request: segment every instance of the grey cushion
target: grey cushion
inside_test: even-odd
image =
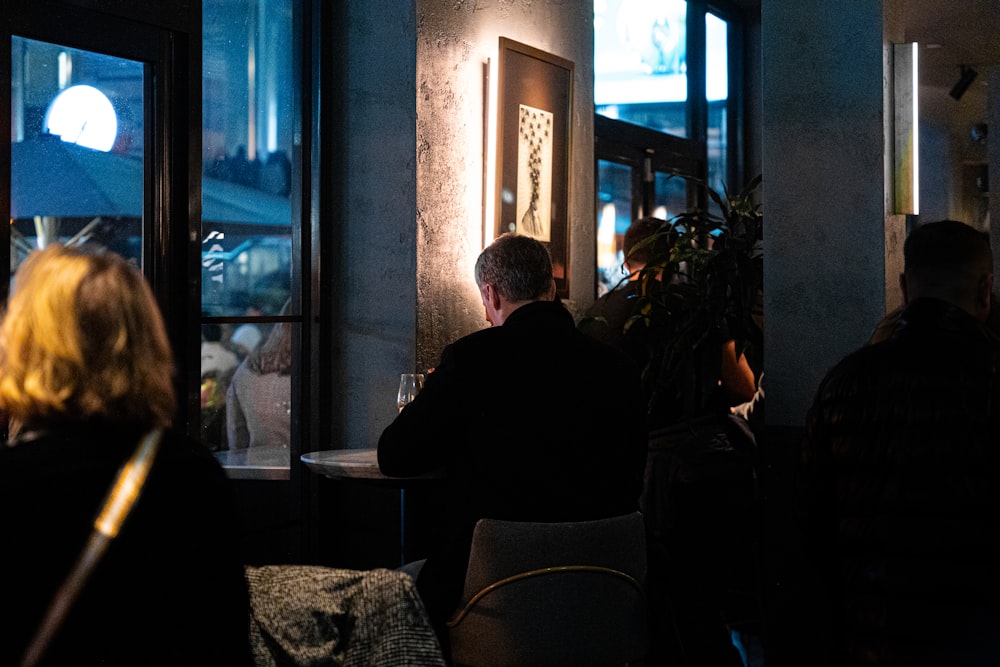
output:
[[[440,648],[411,577],[404,573],[386,569],[361,571],[302,565],[270,565],[246,568],[251,600],[251,636],[256,666],[275,667],[288,665],[317,667],[406,666],[412,665],[445,666]]]

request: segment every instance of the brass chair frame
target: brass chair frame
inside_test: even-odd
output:
[[[453,663],[475,667],[571,664],[577,667],[640,664],[648,649],[648,630],[646,617],[644,524],[640,512],[633,515],[596,521],[549,524],[482,520],[476,529],[463,603],[448,622]],[[484,585],[482,568],[499,573],[514,571]],[[524,542],[508,542],[522,537]]]

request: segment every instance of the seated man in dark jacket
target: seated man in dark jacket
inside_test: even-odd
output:
[[[416,580],[419,591],[442,640],[445,622],[460,600],[475,522],[482,517],[551,522],[596,519],[636,511],[642,489],[646,450],[646,426],[637,368],[626,355],[577,331],[572,315],[556,300],[551,261],[545,246],[530,237],[504,234],[483,250],[476,264],[476,280],[491,327],[466,336],[448,345],[420,392],[382,433],[378,446],[379,465],[386,475],[412,475],[443,467],[447,476],[446,536],[434,546]],[[609,397],[604,390],[611,385],[620,389]]]
[[[993,264],[989,239],[981,232],[953,220],[919,226],[905,242],[901,284],[906,305],[889,338],[857,350],[835,366],[821,383],[808,417],[803,482],[810,550],[829,596],[833,627],[832,646],[817,647],[819,657],[832,653],[835,664],[896,665],[997,665],[994,641],[1000,619],[1000,531],[1000,479],[997,432],[1000,389],[994,375],[999,351],[983,328],[990,312]]]

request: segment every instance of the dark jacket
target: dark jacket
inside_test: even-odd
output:
[[[809,551],[826,585],[832,608],[834,653],[838,663],[883,665],[924,664],[998,664],[995,648],[984,640],[995,635],[1000,603],[1000,476],[997,465],[999,396],[995,373],[998,351],[977,322],[964,311],[937,299],[919,299],[908,305],[890,339],[857,350],[834,367],[820,385],[808,417],[802,484]],[[977,662],[989,653],[991,661]]]
[[[630,336],[626,341],[624,328],[626,323],[635,312],[635,299],[639,296],[638,281],[628,281],[603,294],[592,303],[579,322],[579,328],[587,334],[612,346],[621,348],[635,360],[640,368],[644,366],[648,354],[642,341]]]
[[[725,330],[714,330],[693,350],[667,350],[661,337],[667,335],[663,330],[664,319],[650,328],[640,319],[629,321],[637,312],[637,303],[640,296],[639,281],[628,281],[598,298],[582,316],[578,325],[579,329],[592,337],[622,350],[635,362],[642,374],[642,386],[647,408],[647,420],[650,430],[672,427],[688,420],[713,416],[722,419],[729,415],[729,402],[719,382],[721,375],[721,348],[730,337]],[[676,371],[677,375],[668,377],[661,368],[664,354],[670,353],[681,366]],[[662,311],[657,317],[670,318]]]
[[[638,510],[646,453],[646,428],[637,370],[624,354],[577,331],[571,314],[558,302],[532,302],[514,311],[501,326],[479,330],[448,345],[420,393],[382,433],[377,450],[382,471],[391,475],[409,475],[444,467],[447,477],[446,536],[431,553],[418,578],[418,587],[436,624],[453,611],[462,588],[474,524],[482,516],[512,520],[563,521],[600,518]]]
[[[238,547],[239,532],[230,482],[205,446],[168,432],[162,442],[138,501],[73,605],[43,664],[162,665],[251,665],[248,591]],[[0,606],[5,624],[0,636],[0,665],[16,664],[56,592],[87,542],[97,513],[121,464],[131,456],[142,434],[77,424],[63,429],[25,434],[14,447],[0,446],[0,528],[5,539],[0,552]]]

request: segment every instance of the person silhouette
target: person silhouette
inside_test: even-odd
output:
[[[526,235],[503,234],[481,252],[474,271],[489,326],[448,344],[418,395],[383,430],[378,443],[379,468],[389,476],[406,476],[442,469],[446,502],[441,515],[441,537],[433,543],[415,582],[445,650],[448,645],[445,621],[454,612],[463,588],[474,526],[483,517],[514,520],[569,521],[604,518],[638,510],[646,451],[646,424],[637,368],[625,354],[577,331],[572,315],[557,299],[550,255],[542,243]],[[608,385],[622,389],[609,400],[601,392]]]
[[[959,221],[946,220],[917,226],[904,242],[904,270],[900,278],[905,304],[891,333],[875,343],[865,344],[838,362],[824,377],[809,408],[799,481],[805,542],[823,605],[817,611],[832,619],[832,634],[812,641],[814,657],[832,655],[836,665],[966,665],[995,663],[995,630],[1000,622],[1000,581],[995,564],[1000,556],[1000,535],[995,526],[1000,506],[1000,458],[997,436],[1000,423],[1000,346],[985,328],[992,309],[993,261],[989,236]]]
[[[252,665],[249,630],[249,596],[239,544],[239,522],[233,489],[223,469],[204,445],[171,428],[177,407],[174,386],[175,368],[165,326],[150,286],[136,268],[114,253],[54,244],[30,254],[17,271],[7,310],[0,326],[0,410],[9,419],[11,439],[0,451],[0,526],[8,546],[0,551],[0,568],[7,573],[0,602],[5,624],[0,640],[0,664],[18,664],[22,655],[41,656],[42,664]],[[132,509],[114,533],[102,510],[112,482],[128,461],[149,470],[145,480],[131,485]],[[74,597],[72,587],[60,588],[82,553],[94,566]],[[38,627],[56,628],[50,642],[26,654],[25,650]],[[51,603],[53,609],[69,609],[60,624],[41,624]],[[103,552],[89,549],[96,526],[111,542]]]

